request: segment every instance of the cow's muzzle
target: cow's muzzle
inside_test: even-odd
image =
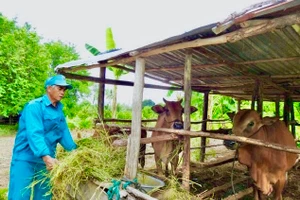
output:
[[[224,140],[223,143],[226,148],[232,150],[236,150],[238,147],[238,143],[236,141],[230,140]]]
[[[183,122],[179,120],[175,120],[173,123],[173,128],[176,129],[183,129]]]

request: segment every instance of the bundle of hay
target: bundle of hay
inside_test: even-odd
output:
[[[126,159],[126,149],[112,147],[111,143],[102,138],[84,138],[76,141],[78,148],[71,152],[66,152],[60,147],[58,148],[57,157],[59,161],[59,165],[55,166],[54,169],[46,176],[50,177],[50,181],[52,188],[53,199],[77,199],[74,197],[80,195],[80,185],[85,184],[85,183],[94,179],[101,182],[111,182],[112,179],[119,179],[123,175]]]

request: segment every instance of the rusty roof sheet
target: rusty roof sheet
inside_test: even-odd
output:
[[[183,34],[168,38],[164,40],[132,50],[121,50],[97,56],[87,59],[70,62],[57,66],[56,70],[61,73],[65,73],[83,69],[88,69],[107,66],[112,64],[116,65],[123,64],[134,66],[136,57],[141,56],[145,58],[146,62],[146,74],[153,77],[158,77],[165,82],[176,85],[183,86],[184,67],[186,54],[186,49],[192,49],[192,75],[191,84],[194,91],[204,92],[208,91],[212,93],[226,95],[241,99],[251,99],[254,90],[258,82],[262,84],[264,100],[276,101],[279,97],[282,99],[285,94],[290,94],[296,102],[300,100],[300,0],[271,0],[252,5],[241,12],[232,14],[222,22],[209,24],[192,30]]]

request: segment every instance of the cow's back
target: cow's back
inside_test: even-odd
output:
[[[277,121],[270,125],[264,125],[259,132],[254,138],[256,139],[260,139],[271,143],[274,143],[293,148],[296,147],[296,144],[293,136],[283,121],[277,120],[279,121]],[[267,153],[272,157],[269,157],[272,167],[277,167],[282,168],[286,170],[289,170],[294,165],[297,158],[297,154],[291,153],[284,151],[268,148]],[[265,149],[267,149],[263,147],[259,147]]]

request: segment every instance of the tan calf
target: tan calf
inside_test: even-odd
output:
[[[178,163],[179,154],[181,150],[179,145],[179,141],[165,141],[161,142],[156,142],[151,144],[154,150],[155,156],[155,160],[158,174],[161,175],[163,174],[162,163],[164,163],[166,167],[165,175],[167,176],[168,172],[168,164],[171,163],[171,172],[174,176]],[[155,128],[164,128],[179,129],[183,129],[182,115],[184,111],[183,107],[181,106],[182,100],[176,101],[168,101],[164,99],[165,106],[158,105],[152,106],[152,110],[158,114],[159,114],[157,122]],[[153,131],[151,138],[157,136],[169,134],[169,133]],[[197,111],[197,108],[191,106],[191,113]]]

